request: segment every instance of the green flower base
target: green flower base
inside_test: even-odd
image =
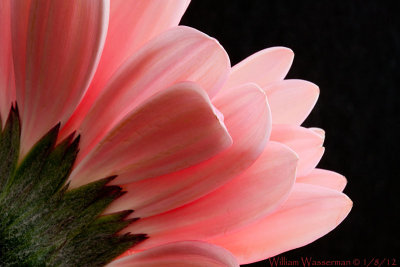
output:
[[[20,136],[20,122],[17,108],[12,108],[5,126],[0,135],[0,266],[101,266],[106,264],[128,249],[147,238],[146,234],[133,234],[117,235],[117,233],[133,221],[124,219],[134,211],[129,210],[107,215],[101,215],[109,204],[124,193],[120,187],[107,185],[114,177],[108,177],[75,189],[69,189],[67,180],[79,150],[79,136],[75,138],[71,135],[56,146],[56,142],[60,125],[55,126],[39,141],[34,146],[26,157],[19,159]]]

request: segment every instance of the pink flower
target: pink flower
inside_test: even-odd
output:
[[[72,189],[109,176],[118,176],[111,182],[128,192],[111,203],[103,214],[134,210],[127,218],[140,218],[127,226],[118,234],[133,233],[147,234],[147,238],[109,266],[158,266],[182,264],[192,266],[231,266],[258,261],[310,243],[334,229],[349,213],[353,202],[342,192],[346,183],[345,178],[337,173],[315,168],[323,154],[324,131],[317,128],[305,128],[300,126],[315,104],[320,90],[315,84],[301,80],[284,80],[293,60],[293,52],[288,48],[274,47],[258,52],[231,68],[228,56],[216,40],[194,29],[177,25],[190,1],[167,0],[163,1],[111,0],[76,1],[73,6],[69,1],[0,1],[0,115],[4,129],[12,103],[17,102],[21,121],[20,163],[35,144],[60,121],[62,126],[57,139],[59,143],[75,132],[80,135],[80,150],[68,180]]]

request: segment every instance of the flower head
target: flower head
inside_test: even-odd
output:
[[[192,28],[177,25],[190,1],[89,0],[76,2],[47,0],[12,1],[0,1],[0,108],[2,128],[0,147],[1,164],[0,169],[0,259],[4,264],[61,265],[162,266],[166,265],[231,266],[258,261],[307,244],[331,231],[347,216],[352,204],[348,197],[341,192],[346,184],[345,178],[333,172],[315,168],[323,154],[324,131],[317,128],[305,128],[300,126],[315,104],[320,90],[315,84],[301,80],[284,80],[293,60],[293,53],[289,48],[275,47],[260,51],[231,68],[227,53],[216,40]]]

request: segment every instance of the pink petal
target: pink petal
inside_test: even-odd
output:
[[[233,142],[223,123],[216,113],[206,93],[195,84],[186,82],[174,86],[156,95],[134,110],[123,119],[95,148],[74,170],[71,176],[73,186],[81,185],[95,180],[113,175],[119,175],[113,183],[121,184],[161,175],[191,166],[207,159],[230,146]]]
[[[178,24],[190,1],[186,0],[181,1],[171,0],[162,0],[164,1],[152,0],[141,1],[133,0],[112,0],[110,8],[110,18],[107,36],[104,48],[98,68],[89,88],[85,96],[68,122],[63,129],[61,139],[77,129],[85,116],[112,75],[128,57],[132,55],[146,42],[165,30]]]
[[[134,231],[148,234],[151,238],[138,245],[137,249],[146,249],[153,246],[180,240],[205,240],[237,229],[261,218],[271,212],[286,199],[294,184],[297,161],[297,157],[294,152],[282,144],[270,142],[261,156],[252,166],[239,176],[211,193],[194,202],[187,205],[160,215],[142,219],[122,231]]]
[[[232,72],[224,87],[226,89],[237,86],[244,83],[253,82],[257,84],[262,88],[263,88],[272,83],[283,80],[290,68],[294,56],[293,51],[288,48],[282,47],[272,47],[258,52],[250,56],[233,67]]]
[[[15,101],[15,91],[13,63],[12,57],[11,30],[11,17],[10,0],[4,0],[0,2],[0,117],[2,124],[0,127],[5,125],[11,106],[12,102]]]
[[[259,156],[262,152],[268,139],[271,125],[269,109],[264,92],[254,85],[248,84],[237,88],[215,99],[214,104],[225,116],[225,124],[233,140],[233,145],[229,148],[205,162],[181,171],[123,186],[128,192],[123,196],[112,203],[108,212],[129,209],[135,209],[134,216],[146,217],[176,208],[201,197],[221,186],[248,168]]]
[[[313,128],[308,128],[313,131],[319,135],[321,136],[321,138],[325,139],[325,132],[324,130],[320,128],[312,127]]]
[[[307,81],[299,80],[285,80],[273,84],[263,88],[266,92],[271,108],[273,123],[280,124],[293,124],[300,125],[307,117],[317,101],[319,93],[319,88],[314,84]]]
[[[146,45],[123,65],[114,75],[86,117],[78,131],[82,133],[81,148],[81,157],[85,156],[90,149],[127,114],[137,105],[152,95],[178,82],[185,81],[193,81],[197,83],[211,95],[220,87],[227,77],[229,69],[229,60],[225,51],[215,40],[196,30],[186,27],[175,27],[154,39]]]
[[[161,267],[159,266],[168,267],[207,267],[239,267],[239,266],[234,256],[226,250],[220,247],[200,241],[183,241],[181,242],[171,243],[133,254],[114,261],[107,265],[109,267],[129,267],[133,266],[148,267]]]
[[[108,23],[109,5],[108,1],[92,0],[78,1],[73,5],[68,1],[32,0],[30,1],[12,1],[12,30],[13,52],[17,100],[21,113],[22,126],[21,147],[22,155],[26,154],[32,145],[51,128],[59,122],[65,123],[77,105],[89,84],[98,63],[104,42]]]
[[[317,186],[296,183],[293,191],[288,200],[279,210],[259,221],[234,233],[227,234],[209,241],[226,248],[236,256],[240,264],[255,262],[271,257],[289,250],[297,248],[308,244],[323,236],[332,230],[343,221],[350,211],[352,207],[352,201],[345,195],[336,191]]]
[[[310,173],[315,167],[318,163],[323,155],[324,149],[322,146],[324,139],[320,135],[309,129],[294,125],[284,125],[274,124],[270,139],[284,144],[291,148],[298,154],[299,158],[298,168],[297,172],[297,176],[304,176]]]
[[[318,169],[313,169],[307,176],[297,177],[297,178],[296,182],[308,184],[312,184],[321,186],[325,187],[339,191],[343,191],[347,183],[347,181],[345,177],[335,172],[329,171],[330,170]]]

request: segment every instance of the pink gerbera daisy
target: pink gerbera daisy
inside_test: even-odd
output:
[[[315,84],[301,80],[284,80],[293,60],[293,53],[289,48],[275,47],[260,51],[231,68],[227,53],[216,40],[192,28],[177,25],[190,1],[184,0],[89,0],[83,1],[33,0],[19,1],[5,0],[0,2],[0,110],[2,131],[0,137],[0,266],[183,266],[233,266],[258,261],[310,243],[335,228],[349,213],[353,202],[342,192],[347,180],[337,173],[315,168],[323,153],[324,130],[316,128],[305,128],[300,126],[315,104],[320,90]]]

